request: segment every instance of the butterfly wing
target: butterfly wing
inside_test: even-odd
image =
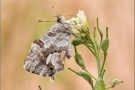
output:
[[[33,42],[31,48],[31,49],[28,54],[24,63],[24,67],[27,71],[40,75],[44,76],[48,76],[53,77],[54,74],[59,71],[64,69],[64,65],[65,57],[70,58],[71,56],[71,39],[70,35],[71,34],[64,32],[68,30],[67,28],[63,27],[63,25],[59,23],[53,26],[45,33],[38,39]]]

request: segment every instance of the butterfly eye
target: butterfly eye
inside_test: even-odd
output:
[[[48,69],[53,70],[53,68],[51,67]]]

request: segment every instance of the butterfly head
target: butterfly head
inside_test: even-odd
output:
[[[66,18],[64,16],[58,15],[54,17],[58,18],[57,19],[57,23],[62,23],[62,21]]]

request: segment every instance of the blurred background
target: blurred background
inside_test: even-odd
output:
[[[39,84],[42,88],[42,90],[92,90],[89,84],[82,78],[78,76],[74,73],[68,70],[69,67],[77,71],[82,69],[75,63],[74,58],[74,49],[71,60],[66,59],[65,64],[65,69],[55,75],[55,83],[50,83],[50,77],[44,77],[27,72],[23,67],[23,64],[26,57],[33,41],[41,36],[45,31],[57,22],[51,22],[39,23],[38,20],[47,20],[52,21],[57,19],[53,15],[52,7],[56,7],[55,8],[56,15],[76,15],[79,10],[83,10],[88,19],[89,25],[91,32],[93,32],[93,29],[96,25],[96,18],[99,17],[99,24],[104,34],[105,32],[105,28],[109,26],[109,34],[110,44],[106,63],[105,67],[106,71],[104,77],[106,85],[110,85],[113,80],[119,78],[117,79],[123,80],[124,83],[119,85],[114,88],[109,90],[134,90],[134,0],[2,0],[1,3],[1,33],[1,50],[2,48],[1,57],[1,90],[39,90],[38,88]],[[87,49],[87,48],[82,45],[77,47],[79,52],[81,53],[84,58],[87,68],[93,75],[97,77],[97,70],[96,61],[93,55]],[[101,52],[101,58],[103,58],[103,52]],[[100,40],[98,34],[97,33],[97,39]],[[73,17],[68,17],[65,19],[69,19]]]

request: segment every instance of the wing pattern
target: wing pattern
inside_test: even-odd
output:
[[[59,71],[63,70],[64,68],[65,57],[67,57],[69,59],[71,56],[71,40],[70,33],[67,33],[68,29],[64,27],[61,23],[58,23],[53,26],[38,39],[33,42],[31,48],[31,49],[28,54],[24,63],[24,68],[28,71],[33,73],[36,74],[44,76],[50,76],[52,81],[54,80],[54,74]]]

